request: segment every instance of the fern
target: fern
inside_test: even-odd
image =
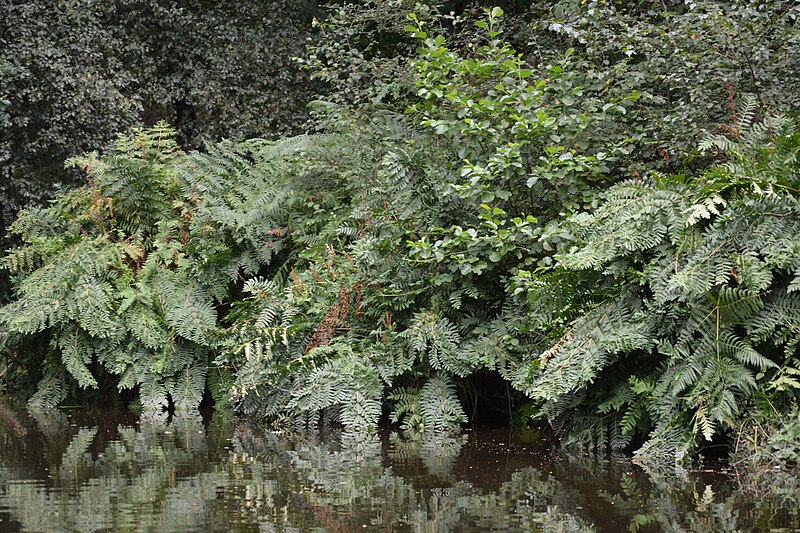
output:
[[[559,121],[548,113],[547,81],[525,81],[519,60],[507,46],[481,48],[479,61],[464,61],[457,53],[426,44],[418,66],[458,92],[421,92],[408,114],[378,113],[365,119],[341,108],[334,133],[279,140],[223,141],[200,152],[182,153],[166,125],[120,137],[106,154],[89,154],[69,162],[87,172],[88,185],[60,197],[48,207],[24,212],[11,228],[23,243],[1,261],[14,277],[15,296],[0,309],[0,343],[9,351],[33,341],[50,347],[46,378],[32,403],[50,406],[110,375],[121,389],[135,389],[148,410],[196,408],[207,386],[218,401],[228,400],[242,412],[291,428],[337,424],[345,426],[355,446],[371,447],[371,433],[388,403],[391,421],[420,432],[448,432],[466,421],[458,385],[495,371],[538,407],[537,416],[547,421],[568,445],[619,450],[643,441],[642,456],[682,456],[703,440],[737,433],[737,421],[764,392],[783,406],[794,401],[800,326],[800,204],[797,197],[799,139],[790,120],[774,116],[761,120],[752,103],[745,103],[732,128],[703,142],[701,148],[719,157],[719,163],[698,176],[651,174],[615,184],[596,197],[590,182],[602,183],[600,159],[551,142]],[[503,101],[483,90],[502,82]],[[510,99],[530,106],[521,111],[504,103]]]
[[[401,427],[404,431],[419,432],[425,431],[425,422],[420,411],[420,391],[415,388],[400,387],[393,390],[386,398],[392,403],[392,408],[390,419],[393,424],[402,421]]]
[[[420,413],[425,429],[437,432],[451,431],[467,421],[466,415],[456,394],[454,383],[447,376],[439,374],[429,378],[420,390]]]
[[[192,366],[185,366],[177,372],[170,390],[173,402],[176,408],[182,410],[194,409],[200,404],[205,386],[207,370],[207,366],[200,364]]]
[[[46,411],[55,407],[67,397],[68,392],[63,371],[59,370],[53,371],[51,370],[46,373],[39,383],[35,394],[28,400],[28,408],[35,410]]]
[[[169,402],[167,386],[157,375],[149,374],[140,384],[139,393],[140,397],[140,401],[144,409],[151,412],[156,412],[168,407]]]
[[[575,247],[559,255],[561,272],[535,291],[553,290],[559,280],[590,269],[603,275],[601,286],[626,288],[608,293],[600,305],[581,300],[578,293],[562,307],[561,316],[577,311],[577,318],[567,324],[561,338],[514,374],[513,384],[543,404],[540,414],[561,430],[567,442],[605,442],[614,447],[630,443],[634,432],[649,436],[638,456],[686,458],[697,442],[740,429],[738,420],[756,394],[777,382],[791,390],[790,362],[798,345],[798,303],[791,292],[794,270],[800,257],[798,199],[789,183],[796,180],[798,144],[788,122],[769,118],[783,135],[767,140],[769,128],[754,120],[753,107],[748,105],[740,116],[735,135],[703,144],[703,148],[716,147],[732,159],[696,179],[651,177],[648,182],[626,182],[608,189],[604,203],[590,215],[574,215],[567,223],[574,236]],[[605,418],[593,415],[590,407],[595,401]],[[629,382],[613,388],[596,384]]]
[[[175,280],[175,276],[168,275],[160,277],[158,286],[165,310],[165,318],[169,326],[180,336],[201,345],[207,345],[216,325],[217,317],[214,307],[208,295],[200,284],[188,282],[184,276]]]
[[[437,370],[448,368],[448,362],[456,357],[461,338],[456,329],[446,318],[439,318],[433,313],[418,313],[408,330],[403,333],[403,337],[408,339],[409,348],[413,351],[425,354],[431,367]]]
[[[97,383],[88,366],[91,362],[94,354],[88,336],[79,329],[62,335],[59,341],[59,347],[62,352],[62,359],[66,369],[72,377],[76,379],[79,385],[84,388],[93,388],[97,387]]]
[[[429,378],[421,388],[412,388],[402,387],[394,390],[387,396],[393,406],[391,417],[392,422],[402,422],[401,426],[403,430],[416,433],[431,432],[436,433],[451,432],[467,421],[456,392],[454,384],[446,375],[437,374]]]
[[[208,350],[217,334],[217,316],[213,298],[224,299],[229,283],[240,269],[253,271],[248,253],[235,248],[236,239],[224,236],[225,228],[212,228],[208,219],[201,221],[193,216],[198,207],[196,198],[181,196],[180,177],[188,160],[173,141],[174,131],[164,124],[120,138],[107,155],[90,154],[67,162],[88,172],[90,185],[57,199],[51,207],[22,215],[13,229],[26,243],[4,261],[4,266],[20,273],[15,300],[0,309],[0,321],[9,332],[12,344],[34,335],[51,336],[67,374],[82,387],[97,387],[93,366],[98,363],[118,378],[121,388],[140,387],[140,398],[151,407],[166,406],[170,393],[177,406],[196,407],[204,390]],[[42,394],[31,399],[35,404],[49,405],[62,399],[64,388],[57,395],[50,392],[57,380],[42,381]],[[248,183],[240,177],[246,170],[225,177],[231,183]],[[233,147],[223,146],[220,151],[234,151]]]
[[[358,356],[348,348],[340,345],[330,347],[318,348],[309,353],[309,357],[317,358],[322,356],[330,359],[327,363],[310,371],[306,376],[300,377],[288,407],[299,413],[320,412],[332,408],[337,409],[338,419],[347,429],[355,431],[365,431],[374,428],[380,415],[382,388],[377,372],[359,360]]]

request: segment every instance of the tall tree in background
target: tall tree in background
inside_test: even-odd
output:
[[[21,2],[16,0],[0,0],[0,209],[0,234],[20,207],[52,196],[58,187],[75,183],[79,175],[63,170],[64,160],[76,154],[108,145],[117,132],[167,119],[177,127],[183,146],[198,147],[207,141],[258,135],[273,135],[296,131],[305,119],[305,105],[311,93],[306,74],[295,68],[292,57],[302,55],[316,5],[315,1],[270,1],[136,0],[129,2],[98,0],[77,3],[66,0]]]

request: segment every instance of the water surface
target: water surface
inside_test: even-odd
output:
[[[535,445],[526,445],[507,431],[471,431],[454,438],[407,439],[389,431],[370,438],[334,434],[292,435],[258,429],[227,414],[138,417],[124,413],[61,411],[45,414],[0,408],[0,531],[38,532],[151,531],[323,532],[588,531],[800,531],[800,497],[791,477],[775,472],[774,483],[743,487],[741,478],[722,472],[672,470],[647,472],[625,460],[601,461],[587,457],[556,454]]]

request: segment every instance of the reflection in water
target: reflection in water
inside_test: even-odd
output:
[[[692,473],[677,470],[645,472],[624,460],[606,462],[537,452],[500,433],[475,432],[455,437],[408,439],[393,433],[366,437],[355,435],[289,435],[260,431],[221,411],[204,420],[198,415],[143,417],[88,412],[22,413],[0,407],[0,531],[340,531],[409,531],[432,532],[469,531],[749,531],[800,527],[797,492],[787,492],[779,497],[763,493],[757,500],[722,474]]]

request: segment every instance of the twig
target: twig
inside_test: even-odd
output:
[[[7,365],[5,371],[4,369],[2,373],[0,373],[0,378],[3,378],[8,371],[9,370],[10,370],[13,365],[13,362],[12,362]]]

